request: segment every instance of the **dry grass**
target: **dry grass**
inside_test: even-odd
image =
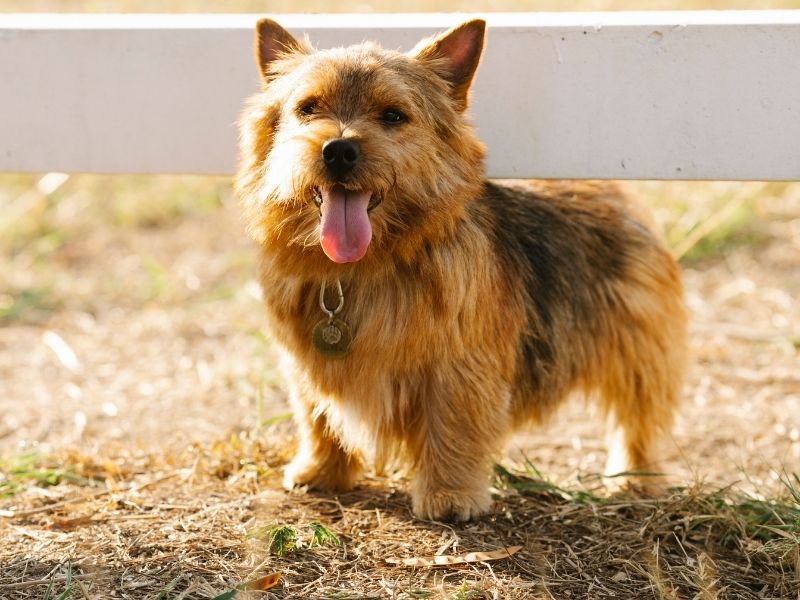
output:
[[[664,448],[665,467],[679,487],[656,499],[612,494],[595,475],[604,463],[601,423],[591,411],[572,404],[546,430],[523,433],[514,440],[494,483],[497,503],[493,514],[463,527],[420,521],[411,516],[404,478],[370,478],[353,493],[337,496],[284,493],[278,486],[280,466],[290,458],[293,442],[284,396],[253,280],[255,253],[243,235],[227,180],[184,177],[2,176],[0,187],[0,599],[27,600],[230,598],[380,598],[515,599],[635,598],[692,600],[800,597],[800,412],[800,184],[632,183],[655,211],[683,265],[692,320],[692,367],[675,436]],[[113,2],[9,0],[0,10],[296,10],[332,9],[313,2],[265,5],[259,2]],[[385,560],[455,556],[520,547],[510,558],[428,567],[401,566]],[[524,9],[637,9],[630,2],[599,1],[573,3],[535,2]],[[686,1],[671,8],[749,7],[755,4]],[[452,8],[444,1],[403,6],[409,10]],[[336,10],[380,10],[383,6],[343,3]],[[492,10],[521,8],[517,0],[492,4]],[[485,10],[488,6],[466,3],[460,10]],[[773,2],[773,7],[796,7],[794,2]]]
[[[175,455],[106,456],[102,464],[84,455],[64,454],[50,459],[94,484],[81,486],[61,483],[36,497],[20,497],[5,504],[3,515],[8,525],[0,551],[0,598],[41,599],[51,585],[57,593],[71,588],[70,598],[222,598],[240,586],[272,584],[266,598],[385,598],[796,598],[800,590],[798,568],[800,541],[800,494],[796,481],[787,481],[781,496],[768,502],[725,489],[680,489],[655,500],[607,493],[599,484],[566,489],[539,478],[498,468],[494,513],[474,523],[457,526],[414,519],[401,482],[369,480],[356,491],[335,497],[277,492],[277,468],[286,458],[286,430],[280,425],[258,435],[244,433],[211,446],[194,445]],[[392,565],[390,558],[450,556],[522,546],[512,558],[439,567],[416,568]],[[242,591],[237,597],[264,597],[261,593]],[[264,445],[265,436],[278,446]]]

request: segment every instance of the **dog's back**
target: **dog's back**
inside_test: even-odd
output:
[[[493,240],[497,261],[510,280],[521,286],[526,308],[526,326],[520,337],[513,408],[516,423],[529,419],[540,422],[563,397],[574,390],[596,396],[615,422],[628,431],[627,458],[610,457],[611,469],[653,470],[658,458],[652,455],[652,443],[659,432],[669,428],[677,404],[685,358],[686,319],[679,269],[653,229],[645,212],[613,182],[531,181],[510,184],[487,183],[484,194],[472,210],[483,222]]]

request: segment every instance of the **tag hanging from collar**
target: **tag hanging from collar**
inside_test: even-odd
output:
[[[320,307],[327,317],[319,321],[314,327],[312,333],[312,340],[315,346],[320,353],[331,358],[342,358],[349,352],[352,339],[350,327],[344,320],[336,317],[344,307],[344,297],[340,280],[336,279],[336,285],[339,302],[337,307],[332,310],[325,305],[326,280],[322,281],[319,296],[319,303]]]

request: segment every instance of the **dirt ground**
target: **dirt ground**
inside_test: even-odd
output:
[[[0,445],[7,479],[14,459],[32,453],[85,478],[50,487],[28,484],[0,504],[0,598],[44,598],[48,580],[66,586],[65,560],[75,573],[72,598],[211,598],[256,573],[280,569],[282,583],[266,596],[306,598],[568,598],[572,597],[739,598],[800,598],[797,528],[789,534],[789,560],[749,570],[723,553],[712,557],[698,539],[683,559],[674,546],[659,559],[659,543],[641,533],[650,523],[671,529],[679,519],[660,505],[636,500],[610,504],[621,536],[605,536],[602,555],[582,554],[581,543],[595,548],[597,510],[549,488],[531,498],[500,490],[500,511],[476,524],[457,528],[412,520],[403,479],[369,479],[356,493],[340,497],[286,494],[277,485],[280,465],[290,456],[292,438],[282,381],[264,324],[254,272],[254,256],[224,182],[215,205],[153,222],[78,229],[44,249],[48,235],[32,236],[4,253],[0,282]],[[800,198],[796,189],[755,207],[746,226],[749,244],[733,239],[683,264],[687,299],[692,312],[691,365],[679,421],[665,448],[665,470],[681,485],[733,486],[759,499],[781,494],[780,472],[800,474]],[[568,490],[583,487],[604,464],[603,429],[596,415],[577,401],[561,412],[549,427],[517,435],[502,463],[511,467],[532,463],[548,480]],[[284,522],[299,526],[315,518],[329,525],[346,541],[342,547],[321,549],[298,560],[271,557],[247,534],[260,524]],[[524,546],[515,567],[493,570],[489,561],[446,570],[374,567],[379,558],[511,547]],[[76,223],[85,201],[79,190],[42,210],[61,212]],[[738,556],[761,565],[741,547]]]

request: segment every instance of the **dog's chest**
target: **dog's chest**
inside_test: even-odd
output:
[[[342,300],[337,295],[336,283],[327,283],[324,304],[319,297],[322,283],[297,277],[272,278],[267,275],[262,279],[264,297],[268,311],[271,332],[284,347],[300,361],[320,373],[353,379],[373,376],[378,372],[383,373],[421,368],[445,348],[459,344],[458,314],[444,309],[441,294],[434,294],[428,285],[421,285],[416,281],[391,280],[378,283],[342,282]],[[330,314],[325,311],[336,311],[334,318],[344,324],[352,338],[345,356],[339,358],[327,356],[314,341],[315,329],[330,321]]]

